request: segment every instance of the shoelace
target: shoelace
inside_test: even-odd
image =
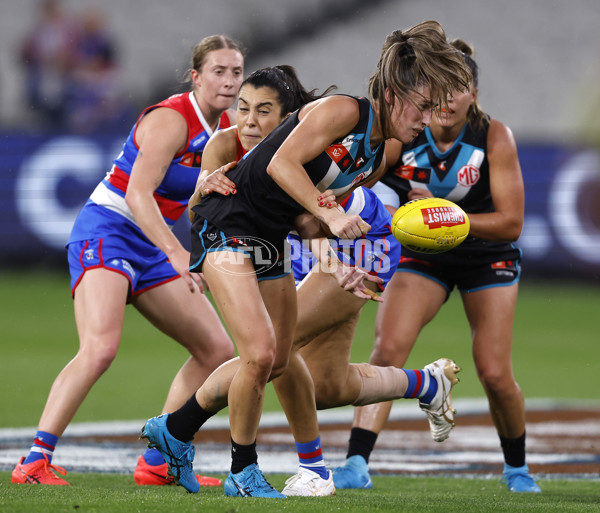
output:
[[[266,480],[264,476],[260,470],[251,473],[248,485],[248,488],[253,491],[259,491],[268,492],[273,490],[272,485]]]
[[[181,450],[180,456],[175,455],[168,443],[166,438],[163,434],[163,440],[166,454],[170,460],[170,466],[172,471],[178,479],[181,477],[181,471],[188,463],[193,462],[194,457],[195,453],[195,449],[193,445],[186,445],[184,449]]]
[[[448,412],[454,413],[449,400],[450,396],[448,392],[447,394],[445,381],[442,377],[441,383],[442,389],[442,393],[445,397],[437,411],[427,410],[427,413],[430,414],[430,413],[434,416],[440,416],[444,418],[447,423],[454,425],[453,419],[448,416]],[[433,375],[431,379],[435,379]]]
[[[59,466],[50,464],[47,459],[39,460],[41,463],[38,465],[33,467],[23,474],[26,477],[32,475],[43,467],[44,472],[51,475],[55,479],[61,479],[53,473],[53,471],[59,473],[57,474],[66,475],[67,471],[63,468]]]

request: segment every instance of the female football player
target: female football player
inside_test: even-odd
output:
[[[370,227],[360,216],[321,206],[323,190],[329,189],[338,197],[354,189],[381,170],[385,140],[391,137],[407,143],[428,124],[434,102],[445,103],[450,91],[467,87],[471,75],[458,53],[446,43],[444,31],[438,23],[429,21],[405,31],[396,31],[386,39],[376,73],[370,80],[370,98],[331,96],[312,101],[291,115],[240,161],[229,177],[237,185],[236,194],[206,196],[193,210],[191,270],[202,271],[238,349],[239,359],[220,367],[202,386],[205,391],[218,391],[227,386],[232,445],[232,469],[225,483],[225,494],[233,496],[286,497],[271,487],[258,467],[255,441],[267,381],[281,375],[287,365],[296,323],[296,289],[285,258],[285,240],[297,217],[307,210],[335,237],[355,239],[368,232]],[[192,469],[193,447],[189,441],[207,415],[194,396],[175,414],[152,418],[145,424],[142,435],[165,455],[177,480],[190,491],[197,491]],[[331,275],[339,285],[365,300],[370,298],[364,280],[370,276],[363,271],[346,266],[336,266]],[[308,239],[316,238],[311,225],[300,231]],[[314,397],[312,390],[306,389],[307,396]]]
[[[540,492],[539,488],[530,475],[525,460],[525,412],[523,395],[513,375],[511,350],[513,322],[517,298],[521,253],[513,243],[520,235],[524,213],[524,188],[515,141],[508,127],[482,112],[477,102],[478,68],[472,57],[472,48],[461,39],[451,43],[460,50],[474,77],[472,88],[464,92],[456,91],[449,97],[447,107],[437,111],[429,128],[408,144],[395,143],[398,157],[389,162],[388,172],[374,188],[391,210],[412,199],[436,196],[454,201],[468,213],[471,224],[470,235],[460,246],[446,253],[435,255],[418,254],[404,249],[397,272],[384,293],[386,300],[379,310],[376,327],[376,343],[370,360],[371,364],[403,366],[422,328],[433,319],[455,286],[460,292],[473,337],[473,356],[478,375],[488,398],[491,415],[499,436],[505,462],[503,478],[512,492]],[[335,469],[334,478],[337,488],[359,488],[372,486],[367,463],[377,437],[389,415],[391,403],[380,403],[356,409],[345,466]]]
[[[231,110],[243,79],[244,51],[238,43],[226,36],[217,35],[204,38],[194,49],[190,74],[191,92],[173,96],[145,110],[133,128],[111,170],[91,195],[75,222],[68,244],[68,254],[75,314],[80,344],[78,354],[61,372],[53,384],[29,455],[21,460],[12,473],[12,481],[18,483],[65,485],[69,483],[56,475],[53,470],[65,471],[51,465],[52,455],[57,442],[93,385],[108,368],[115,357],[120,343],[126,304],[131,303],[154,325],[189,350],[191,356],[174,378],[162,411],[172,411],[182,405],[214,369],[233,356],[233,345],[210,302],[204,295],[200,275],[188,272],[189,254],[169,229],[186,209],[187,201],[194,189],[200,168],[202,151],[207,141],[218,129],[228,127],[235,122],[235,111]],[[137,484],[171,484],[174,480],[167,475],[167,466],[159,452],[154,450],[140,457],[134,476]]]

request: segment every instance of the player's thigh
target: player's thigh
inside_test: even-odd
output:
[[[232,337],[242,361],[261,361],[270,354],[274,359],[276,348],[276,339],[273,324],[262,297],[251,260],[247,256],[237,257],[241,254],[233,254],[230,259],[223,258],[220,252],[207,253],[203,269],[204,276],[209,284],[212,295],[219,311]]]
[[[104,351],[116,351],[120,342],[130,281],[122,274],[103,268],[97,268],[86,271],[74,292],[74,312],[81,348],[85,350]]]
[[[476,366],[480,372],[495,368],[500,372],[505,372],[511,368],[513,331],[514,317],[518,293],[518,283],[507,286],[496,286],[469,293],[463,293],[462,298],[466,314],[473,334],[473,354]]]
[[[275,334],[277,346],[276,360],[274,364],[274,371],[277,372],[281,370],[285,367],[293,340],[295,330],[297,313],[297,297],[293,275],[289,274],[280,278],[268,280],[263,280],[259,282],[259,288],[266,308],[271,320]]]
[[[326,273],[318,272],[311,272],[303,281],[298,290],[298,318],[294,344],[298,349],[322,333],[343,323],[352,318],[362,307],[366,303],[365,299],[358,298],[350,292],[343,290],[331,276]]]
[[[420,274],[409,272],[396,272],[388,284],[383,294],[384,301],[378,307],[375,329],[375,346],[370,362],[379,365],[388,365],[403,366],[422,328],[433,319],[447,298],[447,289],[434,280]]]
[[[220,343],[229,344],[229,338],[223,326],[217,313],[206,295],[197,291],[192,293],[183,279],[175,279],[151,289],[135,297],[132,302],[137,309],[154,325],[164,333],[188,348],[195,346],[210,347]]]

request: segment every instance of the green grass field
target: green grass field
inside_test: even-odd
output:
[[[40,487],[8,484],[9,472],[0,472],[0,510],[4,513],[64,513],[76,511],[83,513],[107,512],[114,513],[150,513],[157,512],[196,513],[200,512],[218,513],[263,512],[326,513],[337,511],[378,513],[383,512],[406,513],[484,513],[488,512],[569,513],[600,512],[600,501],[597,482],[556,480],[545,481],[543,494],[511,494],[496,481],[432,478],[373,477],[374,488],[370,490],[340,490],[335,497],[320,498],[254,499],[225,498],[222,488],[202,489],[198,495],[187,494],[181,487],[136,487],[129,476],[93,474],[70,474],[72,487]],[[266,476],[276,488],[280,489],[284,486],[285,475]]]
[[[0,394],[0,427],[36,426],[52,380],[77,351],[77,339],[67,275],[58,273],[33,274],[0,272],[0,311],[2,331],[0,342],[0,372],[5,393]],[[600,358],[596,322],[600,301],[600,287],[568,283],[549,285],[523,283],[521,289],[515,328],[514,363],[516,376],[527,398],[559,398],[598,399],[597,388],[589,385],[597,381],[597,363]],[[122,343],[116,360],[94,388],[73,421],[145,419],[160,412],[170,381],[187,356],[185,350],[151,326],[132,306],[128,308]],[[454,294],[434,321],[425,328],[406,367],[419,367],[443,355],[454,359],[462,366],[461,381],[455,392],[455,398],[483,397],[483,393],[473,368],[469,330],[458,294]],[[365,306],[354,344],[353,361],[367,361],[372,347],[375,303]],[[265,410],[276,410],[279,406],[269,386]]]
[[[1,513],[60,512],[70,511],[123,513],[142,512],[275,512],[292,510],[298,513],[328,513],[332,511],[481,513],[522,511],[546,513],[600,511],[600,495],[597,481],[573,480],[544,480],[542,495],[512,495],[496,480],[374,476],[375,489],[369,491],[341,490],[336,497],[323,499],[290,498],[284,501],[248,500],[224,498],[221,489],[203,489],[199,495],[190,495],[178,488],[135,487],[131,475],[68,473],[72,487],[31,487],[10,484],[10,472],[4,471],[0,473],[0,509]],[[2,335],[0,342],[0,372],[3,392],[0,396],[0,427],[36,426],[49,388],[56,375],[78,349],[67,275],[61,274],[27,274],[2,271],[0,275],[0,304]],[[523,283],[515,328],[514,364],[519,381],[527,398],[597,399],[597,368],[600,350],[595,324],[600,298],[600,287],[561,282],[552,286]],[[129,308],[120,352],[114,364],[95,387],[76,416],[75,421],[145,419],[159,412],[170,380],[186,357],[185,351],[154,329],[134,309]],[[483,393],[474,371],[470,350],[470,335],[459,298],[456,293],[424,332],[407,366],[418,367],[440,356],[451,356],[462,366],[461,381],[455,392],[455,398],[482,397]],[[371,349],[375,304],[365,307],[354,345],[353,361],[367,360]],[[275,488],[282,489],[287,475],[268,475]],[[278,410],[273,393],[268,393],[265,410]]]

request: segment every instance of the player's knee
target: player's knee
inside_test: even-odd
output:
[[[499,366],[490,365],[480,369],[478,369],[479,378],[484,389],[489,393],[495,395],[509,393],[516,385],[514,378],[511,372]]]
[[[275,364],[276,358],[275,350],[267,349],[255,352],[254,354],[246,358],[240,360],[241,365],[245,366],[246,371],[254,375],[255,379],[265,382],[272,378],[272,375]]]
[[[233,345],[230,341],[224,341],[221,343],[212,345],[212,346],[195,349],[190,351],[191,357],[198,361],[201,366],[214,369],[221,365],[223,363],[235,357],[235,349]]]
[[[117,347],[109,346],[103,347],[95,347],[90,349],[82,350],[77,354],[76,358],[84,364],[87,374],[98,377],[104,373],[110,366],[114,360],[117,354]]]
[[[387,339],[377,341],[369,360],[371,364],[384,367],[389,366],[395,366],[399,367],[403,366],[408,356],[407,352],[403,349],[405,345],[402,340],[394,338],[385,338]]]
[[[342,386],[340,384],[333,381],[315,381],[315,397],[317,409],[325,409],[338,406],[344,391]]]

